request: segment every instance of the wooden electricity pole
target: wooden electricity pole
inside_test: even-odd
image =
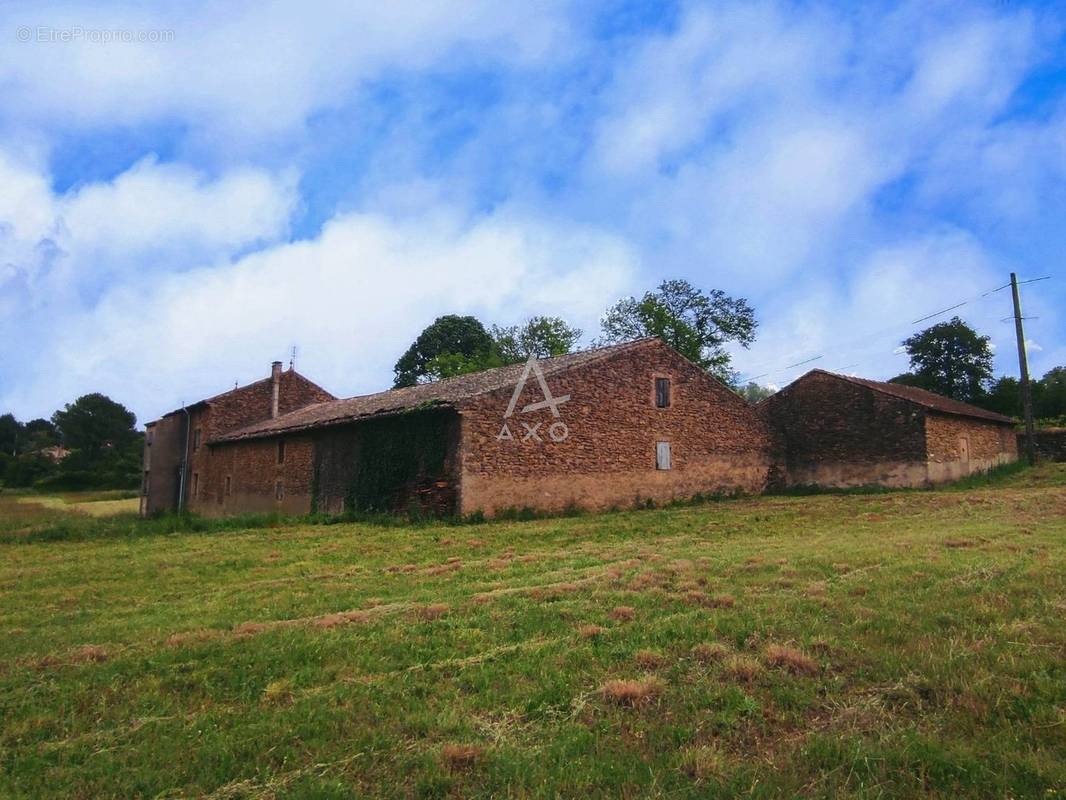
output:
[[[1029,464],[1033,465],[1035,461],[1034,427],[1032,407],[1032,396],[1024,335],[1018,284],[1016,274],[1012,272],[1010,278],[1012,291],[1016,334],[1019,360],[1022,398],[1024,413],[1026,448],[1026,457]]]

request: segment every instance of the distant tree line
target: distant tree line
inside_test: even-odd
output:
[[[99,393],[85,394],[57,411],[48,420],[41,418],[20,423],[11,412],[0,416],[0,483],[8,487],[35,487],[49,489],[132,488],[139,485],[144,435],[136,431],[136,416],[122,405]]]

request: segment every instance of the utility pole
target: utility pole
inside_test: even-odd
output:
[[[1010,276],[1013,300],[1014,315],[1020,370],[1022,399],[1023,403],[1026,441],[1026,455],[1029,465],[1035,464],[1034,428],[1032,406],[1032,397],[1024,335],[1018,284],[1016,274],[1012,272]]]

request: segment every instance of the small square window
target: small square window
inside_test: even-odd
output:
[[[283,487],[283,483],[280,479],[275,484],[275,499],[279,501],[283,499],[284,493]]]
[[[280,464],[284,463],[285,457],[285,441],[280,439],[277,443],[277,463]]]
[[[668,408],[671,403],[671,390],[669,378],[655,378],[655,400],[657,408]]]
[[[656,447],[656,470],[672,470],[671,447],[670,442],[657,442]]]

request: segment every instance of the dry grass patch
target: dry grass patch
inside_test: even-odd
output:
[[[418,610],[418,614],[422,619],[432,621],[440,618],[449,612],[450,608],[447,604],[438,603],[424,606]]]
[[[796,648],[780,645],[771,645],[766,649],[765,656],[766,662],[772,667],[783,669],[794,675],[816,676],[820,670],[818,663],[812,658]]]
[[[651,650],[640,650],[634,654],[634,660],[637,665],[644,669],[652,670],[657,669],[663,666],[667,663],[667,658],[661,653]]]
[[[626,707],[636,707],[651,704],[661,695],[664,687],[660,681],[654,678],[647,678],[643,680],[610,680],[601,687],[601,694],[608,701],[614,704]]]
[[[239,624],[233,628],[233,633],[238,636],[252,636],[261,634],[269,630],[270,626],[266,623],[252,622],[245,622]]]
[[[943,541],[943,546],[947,548],[953,549],[974,547],[977,543],[973,539],[957,538],[950,538]]]
[[[687,775],[697,781],[715,777],[724,777],[728,771],[725,757],[718,749],[712,746],[701,746],[685,749],[681,755],[681,770]]]
[[[711,643],[701,643],[692,648],[692,656],[702,663],[716,663],[725,659],[728,655],[730,651],[728,647],[718,642]]]
[[[289,705],[293,700],[292,684],[290,679],[285,678],[274,681],[268,684],[261,695],[261,699],[264,704],[271,705]]]
[[[475,745],[450,743],[442,746],[440,752],[440,758],[443,765],[450,770],[461,770],[470,768],[484,757],[484,749]]]
[[[806,593],[809,597],[818,598],[825,597],[827,593],[827,584],[823,581],[819,581],[811,584],[806,588]]]
[[[743,655],[734,655],[727,660],[724,665],[725,674],[734,680],[745,683],[751,683],[763,672],[763,667],[758,661],[751,657]]]
[[[635,617],[635,608],[628,606],[618,606],[613,608],[609,616],[616,621],[623,621],[621,622],[632,621]]]
[[[735,604],[735,598],[731,595],[725,594],[709,595],[701,591],[691,591],[685,594],[686,601],[691,604],[709,608],[732,608]]]
[[[446,563],[429,567],[424,570],[424,574],[431,575],[439,575],[444,574],[462,569],[462,563],[460,559],[453,560],[449,559]]]
[[[584,625],[578,626],[577,631],[580,636],[587,639],[597,638],[606,632],[606,628],[593,624],[586,624]]]

